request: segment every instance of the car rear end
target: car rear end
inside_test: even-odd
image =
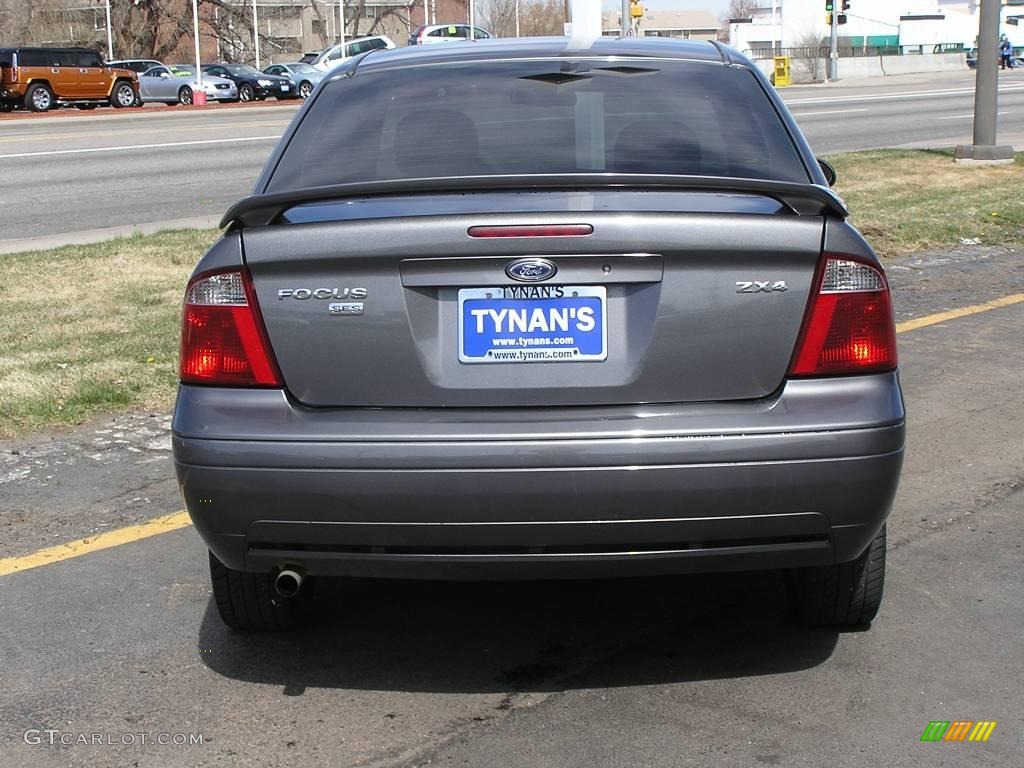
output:
[[[19,51],[14,48],[2,48],[0,52],[0,111],[12,111],[24,97],[26,92],[27,82],[23,78],[24,69],[19,66]]]
[[[186,296],[180,389],[174,420],[175,463],[186,504],[217,565],[231,573],[447,578],[583,577],[771,568],[804,569],[853,562],[877,542],[896,489],[903,454],[904,418],[888,287],[880,263],[829,190],[804,140],[764,78],[744,60],[723,61],[719,48],[690,44],[674,60],[663,46],[625,63],[610,52],[443,53],[431,68],[365,61],[356,75],[328,83],[305,108],[262,175],[258,194],[228,213],[233,226],[197,267]]]

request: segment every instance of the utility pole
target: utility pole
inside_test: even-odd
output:
[[[257,4],[257,0],[253,0],[253,30],[254,38],[255,60],[255,65],[256,69],[260,69],[260,60],[259,37],[258,27]]]
[[[339,0],[338,5],[338,42],[343,46],[345,42],[345,21],[344,0]]]
[[[632,36],[632,22],[630,10],[631,8],[630,0],[622,0],[621,7],[621,37],[625,37]]]
[[[830,15],[830,40],[828,70],[828,80],[833,82],[838,80],[837,64],[838,56],[838,11],[834,8]]]
[[[515,0],[515,35],[517,38],[520,37],[520,7],[519,0]]]
[[[192,4],[194,28],[194,39],[196,70],[196,75],[199,92],[205,96],[202,85],[202,74],[200,53],[199,17],[197,0],[192,0]]]
[[[107,60],[113,60],[112,38],[111,19],[111,9],[110,0],[106,0],[106,25],[108,52]]]
[[[973,145],[961,145],[956,148],[954,156],[956,163],[1007,164],[1014,161],[1012,146],[996,146],[997,103],[998,87],[998,41],[1001,6],[1000,0],[981,0],[976,76],[973,134]]]

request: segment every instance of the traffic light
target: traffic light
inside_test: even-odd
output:
[[[831,14],[834,9],[834,0],[825,0],[825,10],[827,14]]]
[[[847,23],[846,11],[848,11],[850,7],[850,0],[841,0],[841,12],[838,16],[837,20],[837,24],[841,25]]]
[[[834,8],[834,0],[825,0],[825,14],[826,26],[831,27]]]
[[[839,14],[837,18],[837,24],[840,25],[847,23],[847,16],[844,14]]]
[[[841,5],[841,9],[844,13],[849,10],[850,6],[850,0],[842,0]]]
[[[832,12],[831,14],[830,12],[825,14],[825,20],[826,26],[831,27],[832,25]]]

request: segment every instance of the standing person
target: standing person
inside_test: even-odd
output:
[[[1000,57],[1000,69],[1013,68],[1012,57],[1012,46],[1006,35],[1002,35],[1000,39],[999,49]]]

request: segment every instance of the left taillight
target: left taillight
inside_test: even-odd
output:
[[[243,269],[201,274],[191,280],[185,294],[180,357],[180,379],[182,383],[230,386],[281,387],[282,380],[271,350],[248,272]]]

